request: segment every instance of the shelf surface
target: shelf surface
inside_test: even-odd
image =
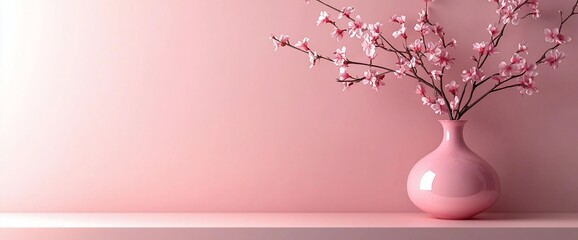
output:
[[[578,213],[484,213],[471,220],[446,220],[434,219],[423,213],[0,213],[0,228],[574,228],[578,228]]]
[[[0,239],[5,240],[165,240],[291,240],[318,240],[322,239],[341,240],[382,240],[386,239],[407,240],[423,239],[434,240],[502,240],[542,240],[546,239],[567,240],[578,240],[578,213],[484,213],[472,220],[446,220],[434,219],[423,213],[0,213]]]

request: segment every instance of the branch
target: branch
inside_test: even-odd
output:
[[[516,75],[513,75],[507,79],[497,84],[491,89],[476,100],[470,105],[468,105],[470,101],[468,99],[468,102],[464,107],[460,115],[462,116],[469,110],[483,99],[489,95],[491,93],[495,92],[515,86],[519,86],[519,84],[517,84],[505,87],[500,88],[498,87],[508,82],[525,74],[527,72],[525,71],[521,73]],[[470,95],[470,99],[471,101],[471,97]]]

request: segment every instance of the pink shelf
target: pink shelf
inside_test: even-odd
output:
[[[382,237],[389,236],[398,239],[409,239],[423,237],[430,239],[462,239],[466,236],[470,239],[484,239],[517,236],[526,239],[578,239],[578,213],[486,213],[473,220],[457,221],[432,219],[421,213],[1,213],[0,218],[0,239],[63,239],[102,239],[137,239],[166,239],[172,237],[194,239],[297,239],[301,240],[314,239],[388,239]]]

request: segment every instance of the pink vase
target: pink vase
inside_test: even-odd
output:
[[[497,199],[500,193],[500,185],[498,175],[492,167],[465,144],[463,136],[463,130],[466,120],[440,120],[444,132],[441,144],[432,152],[416,163],[409,175],[407,185],[408,194],[412,202],[419,208],[437,218],[446,219],[468,219],[482,212],[491,206]]]

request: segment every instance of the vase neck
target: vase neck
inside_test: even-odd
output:
[[[443,128],[443,134],[442,145],[445,144],[465,144],[463,133],[464,126],[467,121],[465,120],[440,120],[440,122]]]

